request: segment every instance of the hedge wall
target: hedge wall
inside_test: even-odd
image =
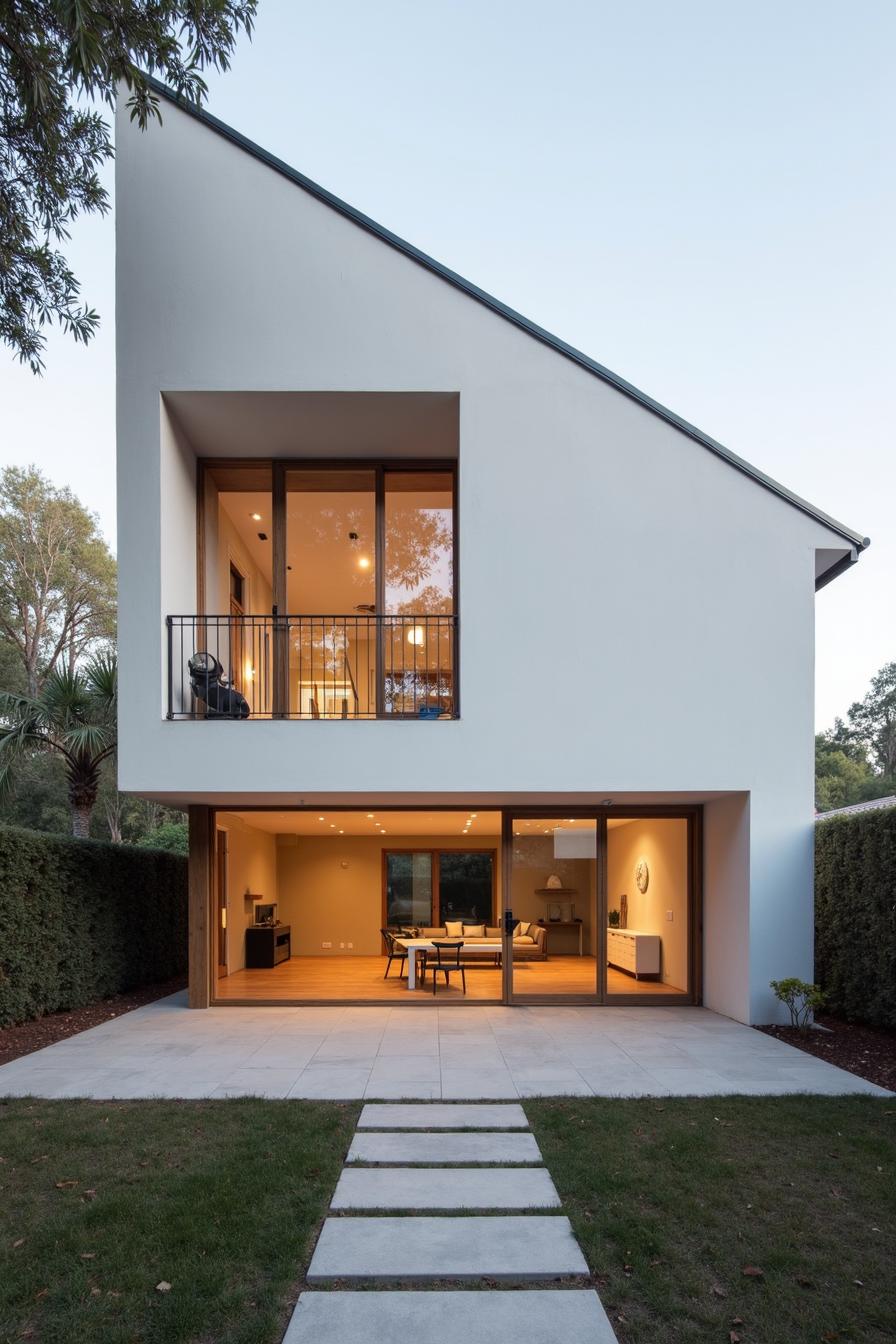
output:
[[[815,978],[825,993],[827,1009],[850,1020],[859,1020],[883,1027],[896,1028],[896,808],[884,808],[818,822],[815,833]]]
[[[70,840],[0,825],[0,1027],[84,1005],[120,991],[170,979],[187,971],[187,860],[178,854],[99,842]]]

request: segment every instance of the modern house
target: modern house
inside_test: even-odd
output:
[[[438,1003],[702,1004],[743,1022],[774,1020],[770,978],[812,975],[814,591],[853,565],[866,542],[616,376],[412,247],[208,115],[167,100],[163,128],[140,133],[120,107],[117,131],[117,278],[121,789],[190,809],[190,1003],[432,1002],[433,975],[403,959],[414,939],[463,942],[464,975],[438,979]]]

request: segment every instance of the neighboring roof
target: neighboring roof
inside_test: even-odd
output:
[[[179,97],[177,92],[150,76],[149,83],[157,93],[238,147],[247,152],[352,222],[533,337],[601,379],[724,460],[730,465],[844,539],[851,551],[816,578],[816,589],[823,586],[856,561],[859,552],[870,544],[870,539],[850,529],[800,497],[718,442],[614,373],[454,272],[337,197],[205,110]]]
[[[885,808],[896,808],[896,795],[884,797],[834,809],[816,815],[816,822],[824,821],[832,817],[850,815]]]

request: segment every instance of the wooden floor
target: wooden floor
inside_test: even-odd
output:
[[[377,956],[348,956],[344,957],[295,957],[270,970],[242,970],[216,981],[216,1001],[265,1002],[344,1001],[408,1003],[432,1001],[431,982],[409,993],[406,976],[398,977],[398,962],[393,962],[388,978],[383,978],[387,959]],[[594,957],[555,956],[545,961],[514,964],[514,994],[529,997],[595,994],[596,966]],[[461,992],[459,977],[452,975],[449,990],[440,979],[436,997],[440,1002],[480,1000],[501,1001],[502,977],[500,969],[490,965],[475,965],[466,969],[466,999]],[[612,968],[607,968],[608,994],[676,995],[682,992],[671,986],[651,981],[640,981]]]

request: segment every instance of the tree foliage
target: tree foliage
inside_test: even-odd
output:
[[[833,729],[815,736],[816,808],[821,812],[866,801],[896,793],[896,661],[884,665],[872,679],[870,689],[864,698],[850,706],[846,721],[837,717]]]
[[[137,841],[138,847],[160,849],[186,856],[189,852],[189,831],[188,824],[184,819],[164,822],[153,830],[149,831]]]
[[[848,711],[849,735],[852,741],[859,744],[869,752],[879,773],[887,777],[896,776],[896,661],[884,665],[871,681],[871,688],[862,701],[855,702]]]
[[[0,733],[0,791],[11,788],[17,767],[39,753],[53,753],[63,760],[72,820],[72,834],[80,839],[89,837],[91,814],[98,798],[103,763],[115,754],[117,743],[117,664],[114,656],[107,653],[91,659],[83,669],[57,669],[50,675],[37,698],[0,692],[0,712],[4,718]]]
[[[3,689],[21,689],[33,698],[59,665],[72,671],[81,657],[115,638],[116,564],[98,529],[97,521],[67,488],[57,490],[35,466],[25,468],[7,467],[0,476],[0,632],[5,644],[2,664],[8,664],[10,650],[15,653],[24,672],[24,685],[19,687],[4,678]]]
[[[819,733],[815,740],[815,807],[821,812],[862,802],[882,795],[883,781],[875,775],[864,751],[847,750],[835,740],[832,733]]]
[[[73,221],[83,213],[107,212],[110,204],[98,170],[114,154],[108,125],[96,104],[113,105],[119,83],[127,86],[130,116],[143,129],[162,114],[146,73],[157,74],[186,99],[201,104],[207,91],[202,72],[211,68],[227,70],[239,31],[251,33],[258,0],[0,0],[0,337],[36,374],[42,370],[46,323],[55,321],[78,341],[87,342],[97,330],[98,314],[81,301],[79,285],[62,251]]]

